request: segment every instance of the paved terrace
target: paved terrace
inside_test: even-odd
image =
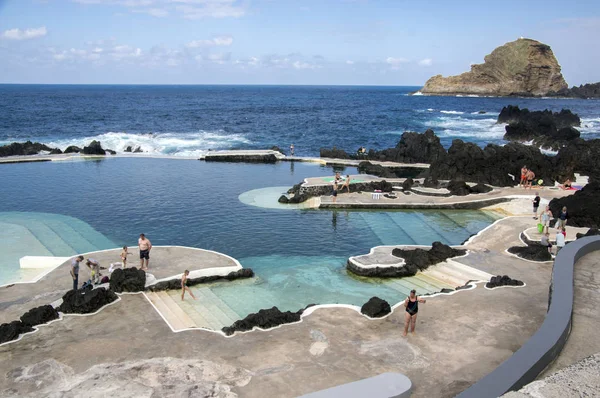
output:
[[[72,280],[70,274],[70,260],[64,263],[35,283],[20,283],[0,288],[0,324],[18,319],[23,313],[32,308],[42,305],[51,303],[61,298],[66,292],[72,288]],[[175,246],[154,246],[151,251],[151,256],[148,273],[157,279],[175,277],[179,278],[185,269],[196,270],[223,268],[227,270],[239,267],[239,263],[230,257],[214,252]],[[104,267],[108,268],[112,262],[120,262],[121,249],[113,249],[83,255],[86,259],[90,257],[95,259]],[[128,266],[139,266],[139,251],[137,247],[130,247],[129,252],[133,254],[128,257]],[[81,284],[90,278],[90,271],[83,261],[80,266],[79,283]],[[101,272],[108,275],[108,269]]]
[[[227,338],[211,332],[196,330],[174,333],[141,294],[123,295],[120,302],[105,308],[96,315],[84,317],[70,316],[46,326],[16,342],[0,347],[0,396],[43,396],[58,391],[76,395],[89,393],[90,388],[103,389],[106,394],[117,389],[125,395],[167,395],[186,387],[188,394],[197,390],[224,395],[229,391],[241,397],[292,397],[387,372],[402,372],[414,382],[414,397],[451,397],[488,373],[520,347],[539,327],[546,314],[551,265],[526,262],[507,255],[504,248],[519,243],[519,233],[531,225],[531,217],[503,219],[469,243],[470,255],[460,260],[464,264],[491,274],[506,274],[526,282],[526,288],[476,289],[429,299],[420,312],[417,334],[404,338],[400,335],[405,313],[398,310],[385,319],[369,320],[350,308],[320,308],[300,323],[266,331],[257,331]],[[63,265],[36,284],[18,285],[0,290],[1,322],[15,319],[29,308],[51,302],[62,295],[70,285],[67,265]],[[179,274],[183,268],[202,267],[203,261],[190,259],[194,252],[176,248],[161,258],[156,247],[150,265],[158,277]],[[106,258],[93,254],[102,262],[108,263],[114,256],[110,253]],[[179,265],[169,260],[180,258]]]

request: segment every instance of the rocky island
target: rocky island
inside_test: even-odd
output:
[[[445,77],[438,75],[429,79],[421,90],[422,94],[441,95],[479,95],[502,96],[542,96],[552,92],[561,92],[568,88],[567,84],[562,75],[560,66],[550,47],[536,40],[521,38],[515,41],[507,43],[497,48],[484,58],[484,63],[472,65],[471,71],[455,76]]]

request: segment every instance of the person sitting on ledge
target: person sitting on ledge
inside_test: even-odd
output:
[[[546,231],[542,236],[540,241],[541,245],[547,247],[550,254],[552,254],[552,244],[550,243],[549,236],[549,232]]]
[[[407,336],[409,325],[411,329],[411,333],[414,334],[416,323],[419,303],[426,303],[426,300],[416,296],[416,290],[410,290],[410,295],[405,299],[404,304],[406,309],[405,318],[405,324],[403,336]]]

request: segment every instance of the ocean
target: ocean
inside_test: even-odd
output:
[[[178,156],[198,156],[210,150],[229,149],[262,149],[278,146],[286,151],[294,143],[297,156],[318,156],[320,147],[336,147],[352,152],[361,146],[378,150],[395,146],[403,132],[433,129],[447,148],[456,137],[483,146],[489,143],[503,144],[504,126],[495,123],[501,107],[511,104],[535,110],[549,109],[556,111],[565,108],[579,114],[582,120],[581,132],[584,139],[600,138],[600,100],[475,97],[441,97],[408,95],[420,87],[314,86],[139,86],[117,85],[0,85],[0,145],[28,140],[38,141],[63,150],[70,145],[84,146],[94,139],[100,141],[103,147],[123,152],[127,146],[140,147],[145,153]]]

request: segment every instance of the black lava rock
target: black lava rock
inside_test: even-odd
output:
[[[37,307],[30,310],[20,317],[21,322],[26,326],[31,327],[38,325],[47,323],[51,321],[59,318],[59,315],[55,308],[50,305],[42,305],[44,306]]]
[[[403,191],[407,191],[406,192],[411,190],[413,185],[414,185],[414,181],[412,178],[408,178],[402,183],[402,187]]]
[[[139,145],[138,148],[137,146],[133,152],[134,153],[142,153],[143,151]]]
[[[84,154],[89,155],[105,155],[105,151],[102,147],[100,142],[95,140],[92,140],[88,146],[85,146],[81,152]]]
[[[438,189],[440,188],[440,183],[437,179],[433,178],[430,176],[429,176],[424,179],[423,186],[427,188],[431,188]]]
[[[72,145],[67,147],[64,152],[65,154],[70,153],[78,153],[82,151],[81,148]]]
[[[488,288],[494,288],[502,286],[522,286],[525,284],[522,281],[513,279],[506,275],[502,276],[498,275],[499,276],[493,276],[489,282],[487,282],[485,286]]]
[[[286,204],[289,203],[289,198],[285,195],[281,195],[279,199],[278,200],[279,204],[280,203]]]
[[[124,151],[124,152],[129,153],[133,152],[132,151],[132,146],[127,146],[125,150]]]
[[[476,185],[472,187],[469,187],[471,193],[474,194],[485,193],[490,192],[494,189],[492,187],[484,184],[479,183],[479,184]]]
[[[221,162],[244,163],[276,163],[278,160],[276,156],[272,154],[256,155],[251,154],[247,155],[243,154],[235,155],[229,155],[209,154],[205,156],[204,160],[208,162]]]
[[[377,297],[373,297],[361,307],[361,313],[368,316],[372,318],[379,318],[391,313],[391,308],[388,302],[384,300]]]
[[[269,329],[283,324],[292,323],[300,321],[303,309],[296,312],[289,312],[291,311],[281,312],[276,306],[269,309],[261,309],[256,313],[250,314],[243,319],[237,321],[231,326],[222,328],[222,331],[228,336],[233,334],[237,331],[248,331],[256,327],[263,329]]]
[[[10,341],[15,340],[19,337],[20,334],[29,332],[33,331],[33,328],[24,324],[20,321],[12,321],[14,322],[6,323],[0,325],[0,344]]]
[[[60,149],[48,147],[47,145],[36,142],[27,141],[22,143],[15,142],[4,146],[0,146],[0,157],[13,156],[20,156],[35,155],[42,151],[47,151],[51,153],[61,153]]]
[[[445,150],[441,144],[439,138],[434,134],[433,130],[429,129],[423,133],[411,132],[404,132],[395,148],[386,149],[380,152],[374,151],[369,151],[368,157],[372,160],[387,161],[391,161],[401,163],[431,163],[436,160],[445,155]]]
[[[221,280],[226,280],[230,281],[238,279],[251,278],[255,275],[252,269],[248,268],[243,268],[237,271],[231,272],[225,276],[209,276],[194,278],[188,278],[186,285],[189,286],[193,286],[198,284],[214,282]],[[160,282],[150,286],[145,290],[152,291],[157,291],[168,290],[181,289],[181,279],[173,279]]]
[[[521,258],[532,261],[543,262],[552,260],[552,256],[548,251],[547,247],[537,244],[533,244],[528,246],[514,246],[509,248],[508,251],[509,252],[516,255]]]
[[[586,99],[595,98],[600,98],[600,82],[598,83],[591,83],[583,85],[578,86],[574,86],[570,88],[565,88],[560,90],[556,92],[551,92],[546,95],[549,96]]]
[[[58,309],[61,312],[68,314],[69,313],[84,314],[94,313],[104,306],[113,302],[119,298],[113,291],[102,288],[96,288],[98,289],[88,290],[81,289],[68,291],[62,298],[63,302]]]
[[[574,180],[574,173],[581,173],[582,175],[593,176],[598,174],[599,170],[597,165],[600,158],[600,139],[586,140],[580,138],[570,141],[566,147],[561,148],[554,160],[556,165],[555,167],[557,175],[556,179],[562,183],[568,178]]]
[[[600,206],[598,206],[600,195],[600,178],[596,177],[592,177],[589,183],[579,191],[572,195],[559,198],[552,199],[549,205],[553,214],[557,216],[563,207],[566,205],[569,217],[567,222],[567,226],[595,228],[600,228]]]
[[[145,290],[146,275],[145,271],[133,267],[129,267],[131,268],[119,269],[114,270],[110,277],[109,288],[116,293],[129,292],[137,292]]]
[[[396,178],[397,176],[391,169],[377,164],[373,164],[367,161],[359,162],[358,169],[360,173],[378,176],[382,178]]]
[[[590,228],[585,234],[579,233],[576,234],[576,238],[578,239],[589,236],[595,236],[600,235],[600,230],[595,228]]]
[[[334,147],[332,149],[322,148],[320,150],[320,157],[323,158],[346,159],[350,159],[353,158],[345,151]]]
[[[471,193],[471,191],[468,185],[463,181],[461,181],[451,180],[448,184],[446,188],[450,191],[451,195],[460,196],[465,196]]]

